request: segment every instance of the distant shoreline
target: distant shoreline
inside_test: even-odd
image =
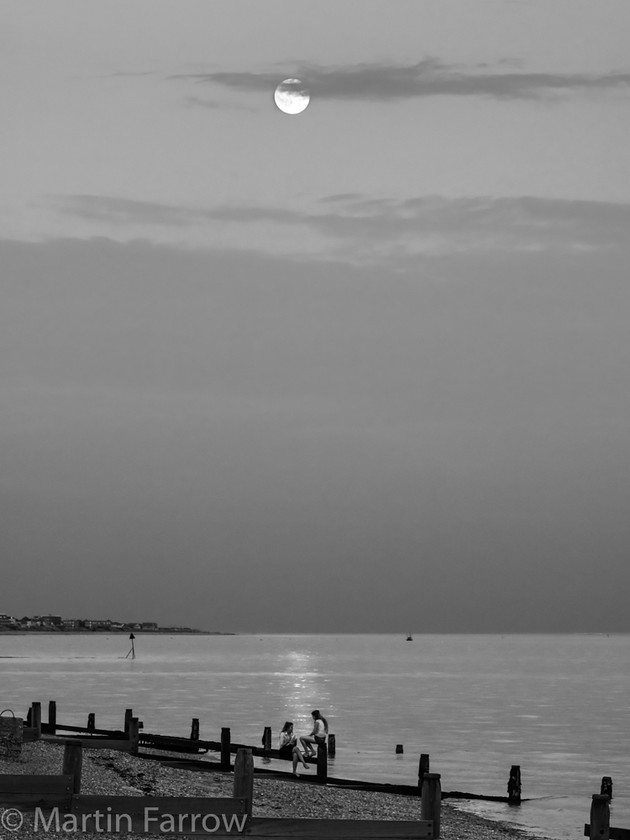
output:
[[[238,635],[234,632],[212,631],[195,630],[193,629],[187,630],[162,629],[152,630],[105,629],[76,629],[68,630],[60,628],[55,630],[35,628],[24,628],[16,629],[1,627],[0,634],[23,635],[31,634],[64,635],[79,635],[104,634],[125,635],[132,632],[134,636],[143,635],[224,635],[231,636]]]

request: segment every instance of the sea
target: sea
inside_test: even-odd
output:
[[[592,794],[599,793],[602,776],[612,777],[611,825],[630,828],[630,635],[459,635],[417,634],[408,642],[405,635],[197,635],[135,634],[135,660],[127,656],[131,646],[126,634],[77,634],[5,633],[0,635],[0,705],[23,717],[32,701],[40,700],[45,721],[48,700],[56,700],[58,723],[86,725],[88,713],[95,713],[97,728],[121,728],[126,707],[144,722],[144,731],[189,737],[192,718],[200,718],[200,738],[219,741],[221,727],[230,727],[233,742],[260,745],[264,726],[272,726],[275,741],[284,720],[292,720],[299,735],[309,733],[313,708],[322,710],[336,739],[336,758],[329,760],[329,776],[416,785],[420,753],[430,754],[430,772],[440,773],[442,790],[505,797],[511,765],[521,766],[523,804],[519,806],[476,800],[449,800],[460,808],[553,840],[578,840],[588,819]]]

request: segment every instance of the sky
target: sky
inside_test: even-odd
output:
[[[2,583],[0,613],[147,621],[234,632],[629,632],[630,458],[630,4],[623,0],[263,0],[28,0],[0,0],[0,475]],[[304,113],[289,116],[276,109],[272,91],[284,78],[300,78],[312,97]]]

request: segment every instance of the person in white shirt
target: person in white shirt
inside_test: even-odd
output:
[[[312,757],[316,755],[315,747],[320,744],[325,744],[328,731],[328,723],[325,717],[321,714],[319,710],[313,710],[311,714],[314,722],[313,729],[309,736],[304,736],[300,737],[300,742],[304,751],[305,757]]]

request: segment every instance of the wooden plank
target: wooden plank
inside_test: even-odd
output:
[[[317,840],[324,838],[332,840],[420,840],[433,837],[433,823],[428,821],[355,820],[258,818],[254,817],[245,832],[247,836],[281,840],[292,838],[296,840]]]
[[[93,813],[97,810],[111,809],[112,814],[118,813],[143,814],[146,808],[157,809],[162,813],[168,814],[191,813],[226,815],[247,813],[247,800],[243,798],[225,797],[139,796],[89,795],[80,794],[72,796],[72,812],[78,814]]]
[[[610,826],[609,833],[610,840],[630,840],[630,829],[615,827]],[[590,824],[585,824],[584,829],[584,836],[589,837],[590,835]]]
[[[46,794],[51,793],[72,793],[73,775],[32,775],[10,774],[0,774],[0,794],[17,792],[26,793],[30,793],[34,792]]]
[[[69,807],[72,794],[73,777],[69,775],[10,775],[0,774],[0,805],[25,809],[37,807],[45,808],[62,807]]]
[[[124,731],[119,729],[105,729],[95,728],[90,730],[85,726],[78,726],[55,723],[56,730],[59,730],[78,733],[86,733],[90,732],[91,734],[108,736],[109,737],[121,739],[125,736]]]
[[[114,833],[134,832],[140,834],[152,833],[161,834],[165,833],[186,836],[229,836],[242,833],[248,821],[248,801],[241,798],[117,796],[97,795],[79,795],[72,797],[71,812],[81,830]]]
[[[90,749],[109,749],[130,752],[132,748],[132,742],[126,739],[119,740],[115,739],[97,737],[91,738],[90,737],[82,738],[73,736],[61,737],[48,736],[44,739],[48,743],[62,744],[66,745],[70,743],[75,744],[80,744],[83,748]]]
[[[38,739],[38,735],[37,730],[33,727],[27,727],[26,725],[23,729],[23,742],[30,742],[34,741]]]

